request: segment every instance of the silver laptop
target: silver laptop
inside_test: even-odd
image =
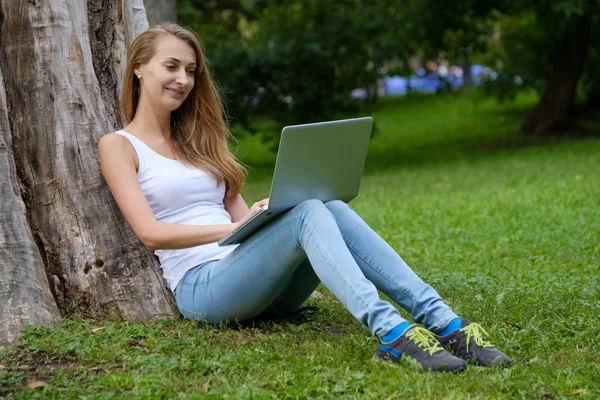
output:
[[[279,216],[304,201],[311,199],[318,199],[324,202],[337,199],[348,202],[358,195],[373,123],[373,117],[360,118],[309,124],[284,127],[282,133],[271,188],[269,206],[263,208],[218,242],[220,246],[240,243]]]

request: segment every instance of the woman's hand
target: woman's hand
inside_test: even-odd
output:
[[[265,198],[267,199],[260,200],[259,202],[254,203],[251,207],[248,215],[252,215],[257,212],[261,210],[263,207],[268,206],[269,202],[269,198]]]
[[[263,207],[268,206],[269,202],[269,198],[265,198],[267,199],[264,199],[254,203],[250,208],[247,214],[240,220],[234,223],[233,224],[233,229],[236,229],[253,215],[261,210]]]

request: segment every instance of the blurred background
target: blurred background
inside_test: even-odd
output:
[[[0,77],[5,86],[4,130],[0,130],[0,162],[0,178],[8,177],[0,207],[0,234],[8,253],[0,299],[5,299],[15,337],[26,311],[43,302],[32,284],[47,277],[54,292],[46,296],[66,317],[53,327],[31,326],[12,347],[0,351],[0,395],[17,398],[322,398],[507,399],[600,398],[600,241],[600,110],[599,0],[304,0],[143,0],[151,24],[173,20],[198,32],[211,70],[225,98],[231,129],[237,140],[231,150],[250,168],[243,195],[248,204],[268,196],[279,134],[285,125],[370,115],[376,120],[359,195],[350,206],[460,315],[482,324],[495,344],[513,358],[515,366],[507,371],[473,369],[459,376],[443,377],[393,370],[370,361],[376,342],[322,284],[317,290],[324,296],[307,301],[321,308],[316,315],[232,329],[163,318],[170,305],[151,259],[125,227],[118,213],[103,212],[112,199],[89,160],[95,159],[100,119],[105,126],[117,126],[116,77],[122,40],[116,33],[136,22],[122,16],[123,8],[141,13],[142,0],[70,2],[2,1]],[[81,75],[80,56],[90,40],[94,71]],[[23,253],[40,268],[32,271],[15,262]],[[74,91],[72,82],[87,82],[81,76],[100,82]],[[90,110],[109,111],[97,120]],[[139,315],[152,321],[120,320]],[[105,321],[80,319],[105,314]],[[28,302],[12,301],[25,292]],[[100,29],[113,20],[117,29]]]
[[[209,0],[145,1],[151,24],[174,19],[197,32],[201,38],[212,72],[227,101],[227,107],[234,133],[259,133],[267,139],[278,134],[282,125],[311,122],[370,113],[382,98],[391,96],[440,95],[468,90],[504,101],[513,101],[520,92],[532,91],[539,99],[524,117],[520,130],[527,134],[560,136],[565,128],[572,127],[578,112],[588,111],[600,105],[600,77],[597,22],[599,13],[597,0],[534,0],[530,1],[486,0],[405,0],[284,1],[278,0]]]

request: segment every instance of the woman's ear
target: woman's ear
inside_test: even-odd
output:
[[[141,65],[139,64],[135,64],[133,70],[135,75],[139,78],[143,77],[142,76]]]

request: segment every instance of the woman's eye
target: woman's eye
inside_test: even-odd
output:
[[[177,68],[176,67],[172,65],[168,65],[165,67],[169,70],[173,70]]]
[[[188,70],[188,74],[190,75],[194,75],[195,74],[195,70]]]

